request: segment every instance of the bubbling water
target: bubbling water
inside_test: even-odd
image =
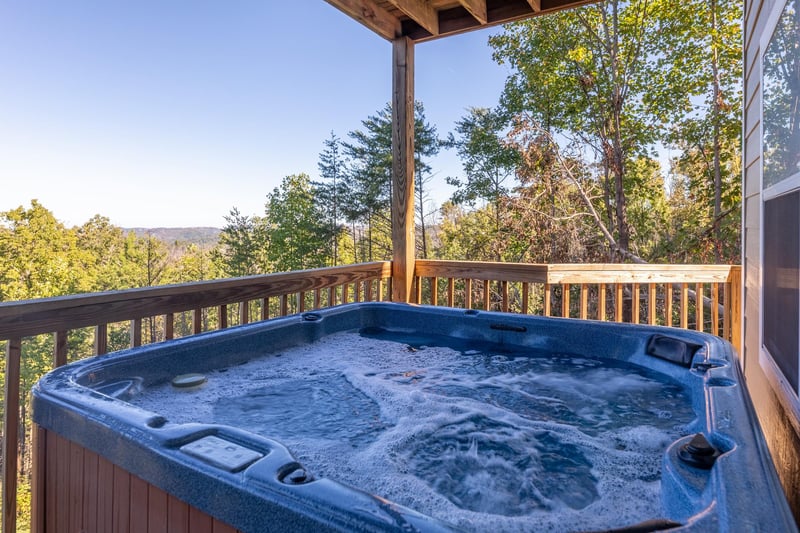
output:
[[[499,346],[431,337],[411,337],[375,330],[365,334],[339,333],[316,342],[208,374],[208,383],[193,394],[177,393],[167,385],[148,388],[130,402],[166,416],[173,422],[202,422],[235,425],[283,442],[310,471],[383,497],[472,531],[574,530],[618,527],[660,516],[660,462],[665,446],[685,433],[695,415],[685,389],[668,378],[643,368],[615,361],[524,351],[506,352]]]

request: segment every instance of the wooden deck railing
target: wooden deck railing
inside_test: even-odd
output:
[[[128,330],[129,346],[138,346],[144,342],[174,338],[177,315],[187,312],[191,316],[190,325],[185,334],[196,334],[212,326],[216,329],[287,314],[352,302],[384,300],[391,292],[391,262],[377,262],[286,273],[103,293],[69,296],[38,300],[0,303],[0,342],[6,341],[3,437],[3,501],[2,532],[7,533],[16,531],[18,464],[18,445],[21,430],[20,423],[20,364],[25,338],[45,334],[54,335],[53,367],[67,363],[68,334],[73,330],[89,327],[94,329],[93,354],[105,354],[109,347],[110,324],[124,322]]]
[[[53,366],[63,365],[69,359],[234,325],[351,302],[385,300],[391,293],[391,263],[379,262],[304,271],[21,302],[0,303],[0,343],[6,343],[3,437],[3,532],[16,531],[17,462],[20,431],[20,366],[24,343],[36,335],[53,335]],[[740,323],[740,268],[735,266],[679,265],[549,265],[417,260],[413,295],[416,303],[569,317],[668,325],[710,331],[732,341],[738,348]],[[70,335],[83,328],[93,328],[90,354],[68,354]],[[122,345],[119,340],[120,327],[126,334]]]
[[[738,349],[740,344],[740,309],[741,267],[728,265],[591,264],[528,264],[418,260],[415,267],[414,296],[415,303],[575,318],[604,320],[688,328],[712,333],[732,342]]]

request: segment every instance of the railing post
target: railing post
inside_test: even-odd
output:
[[[740,265],[731,266],[728,282],[730,285],[730,304],[725,311],[730,313],[731,337],[730,341],[739,354],[743,365],[744,363],[742,357],[744,356],[741,344],[742,310],[742,270]]]
[[[3,504],[2,533],[12,533],[16,531],[16,523],[17,473],[19,432],[20,373],[21,345],[21,338],[15,338],[7,340],[6,355],[5,382],[4,413],[3,454]]]

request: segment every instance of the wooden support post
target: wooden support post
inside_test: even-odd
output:
[[[431,290],[430,302],[433,307],[438,305],[438,277],[433,277],[430,281],[430,292]]]
[[[393,84],[392,107],[392,233],[393,249],[392,276],[393,301],[406,303],[410,302],[415,265],[414,212],[414,53],[414,42],[406,36],[393,40]]]
[[[218,329],[226,329],[228,326],[228,309],[227,304],[223,304],[218,306]]]
[[[261,320],[268,320],[269,318],[269,309],[270,301],[269,297],[265,297],[267,298],[262,298],[261,303]]]
[[[570,318],[570,284],[565,283],[561,285],[562,289],[562,318]]]
[[[503,280],[501,283],[501,310],[504,312],[509,312],[510,307],[509,302],[509,285],[507,280]]]
[[[465,279],[464,296],[464,308],[470,310],[468,309],[472,309],[472,279],[470,278]]]
[[[3,501],[2,532],[9,533],[16,531],[16,514],[18,449],[19,435],[20,370],[21,348],[21,338],[15,338],[7,341],[6,352],[4,413],[4,429],[2,442],[3,460],[2,468],[3,476]]]

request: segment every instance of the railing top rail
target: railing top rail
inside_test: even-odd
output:
[[[728,281],[731,271],[740,267],[733,265],[696,265],[595,263],[587,264],[538,264],[514,263],[458,261],[417,260],[415,275],[422,277],[445,277],[558,284],[559,283],[719,283]]]
[[[0,340],[22,337],[134,319],[219,305],[234,302],[312,290],[365,280],[391,277],[391,262],[367,263],[272,274],[116,291],[67,296],[35,300],[0,303]]]
[[[415,275],[422,277],[447,277],[471,279],[483,279],[503,281],[519,281],[537,283],[547,283],[547,277],[548,265],[540,264],[468,261],[424,260],[416,260]]]
[[[595,264],[554,264],[548,265],[548,282],[553,283],[723,283],[728,281],[732,270],[739,267],[734,265],[648,264],[616,264],[599,263]]]

